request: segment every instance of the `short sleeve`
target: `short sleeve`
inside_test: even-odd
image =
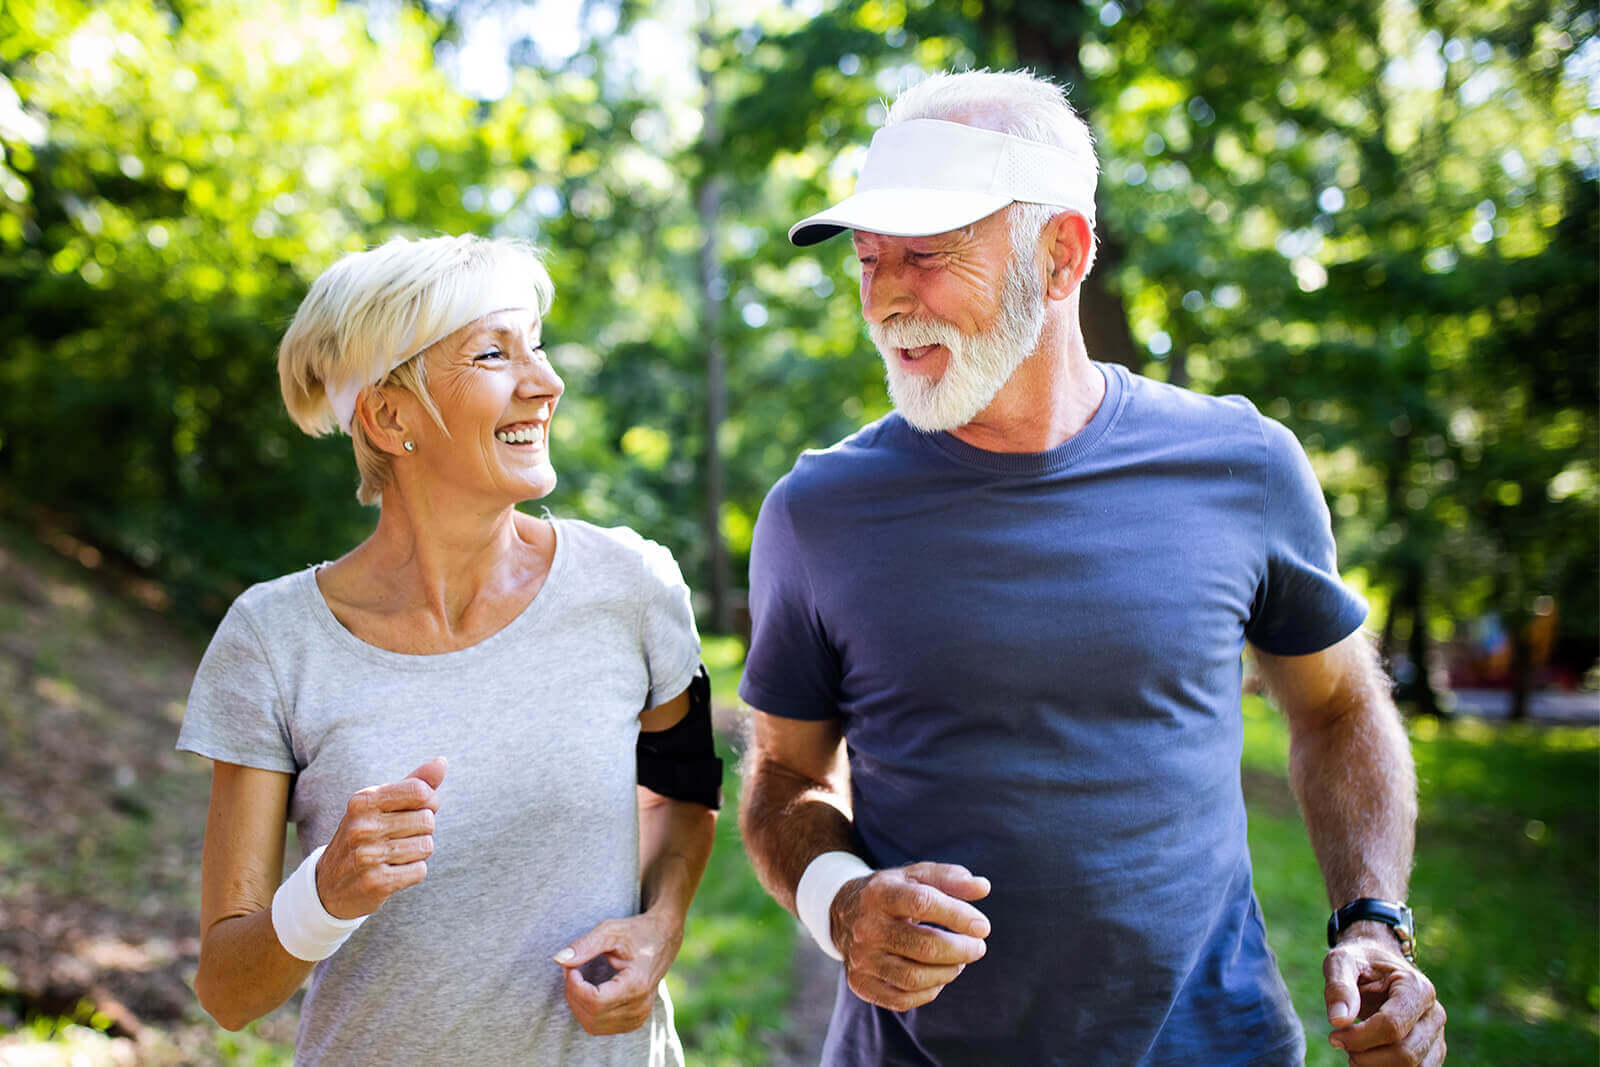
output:
[[[838,717],[839,661],[821,625],[813,587],[789,511],[788,477],[778,481],[763,503],[754,531],[750,567],[750,603],[752,638],[740,687],[740,698],[751,707],[786,718],[820,720]]]
[[[214,760],[292,774],[298,772],[282,696],[265,647],[243,606],[236,601],[220,624],[200,664],[191,689],[176,747]]]
[[[650,682],[646,707],[654,707],[675,697],[687,688],[700,664],[700,644],[695,625],[689,590],[671,553],[657,543],[646,541],[644,547],[644,607],[641,620],[641,638]]]
[[[1302,447],[1290,431],[1273,420],[1258,415],[1267,443],[1266,487],[1263,519],[1264,535],[1264,565],[1245,635],[1256,648],[1273,655],[1303,655],[1321,651],[1354,632],[1367,617],[1367,603],[1344,584],[1338,573],[1330,516],[1319,485]]]

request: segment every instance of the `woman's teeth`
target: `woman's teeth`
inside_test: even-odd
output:
[[[499,441],[509,444],[536,443],[543,440],[543,432],[541,427],[535,426],[527,426],[511,431],[496,431],[495,436]]]

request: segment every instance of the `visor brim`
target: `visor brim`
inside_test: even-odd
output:
[[[1000,210],[1013,201],[1005,197],[978,192],[919,188],[881,188],[855,194],[830,208],[796,223],[788,232],[789,239],[795,246],[806,247],[828,239],[845,230],[857,230],[897,237],[928,236],[960,229]]]

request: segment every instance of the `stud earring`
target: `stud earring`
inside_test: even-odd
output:
[[[409,453],[415,452],[416,448],[415,442],[407,440],[403,444],[405,451]]]

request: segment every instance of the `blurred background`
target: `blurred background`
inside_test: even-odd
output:
[[[791,248],[786,227],[847,191],[887,98],[933,69],[1027,66],[1067,83],[1100,144],[1102,251],[1082,304],[1091,355],[1206,392],[1242,392],[1304,441],[1328,495],[1347,579],[1369,597],[1418,754],[1424,789],[1415,892],[1426,965],[1449,1011],[1453,1063],[1595,1063],[1600,1045],[1600,727],[1600,34],[1593,4],[1548,0],[591,0],[319,0],[5,0],[0,28],[0,1062],[285,1062],[294,1006],[236,1036],[208,1024],[190,995],[207,766],[170,751],[197,654],[230,600],[249,584],[341,554],[367,535],[377,513],[358,506],[348,440],[302,437],[281,410],[274,346],[311,281],[338,256],[393,236],[469,232],[527,236],[545,248],[558,295],[544,334],[568,389],[552,431],[555,513],[634,528],[673,549],[693,587],[731,755],[737,754],[747,549],[762,495],[802,448],[826,445],[887,410],[879,362],[860,326],[848,244]],[[830,978],[748,876],[730,812],[672,984],[693,1063],[813,1062]],[[1326,902],[1284,779],[1282,723],[1250,697],[1244,773],[1262,904],[1318,1063],[1330,1062],[1318,977]]]

